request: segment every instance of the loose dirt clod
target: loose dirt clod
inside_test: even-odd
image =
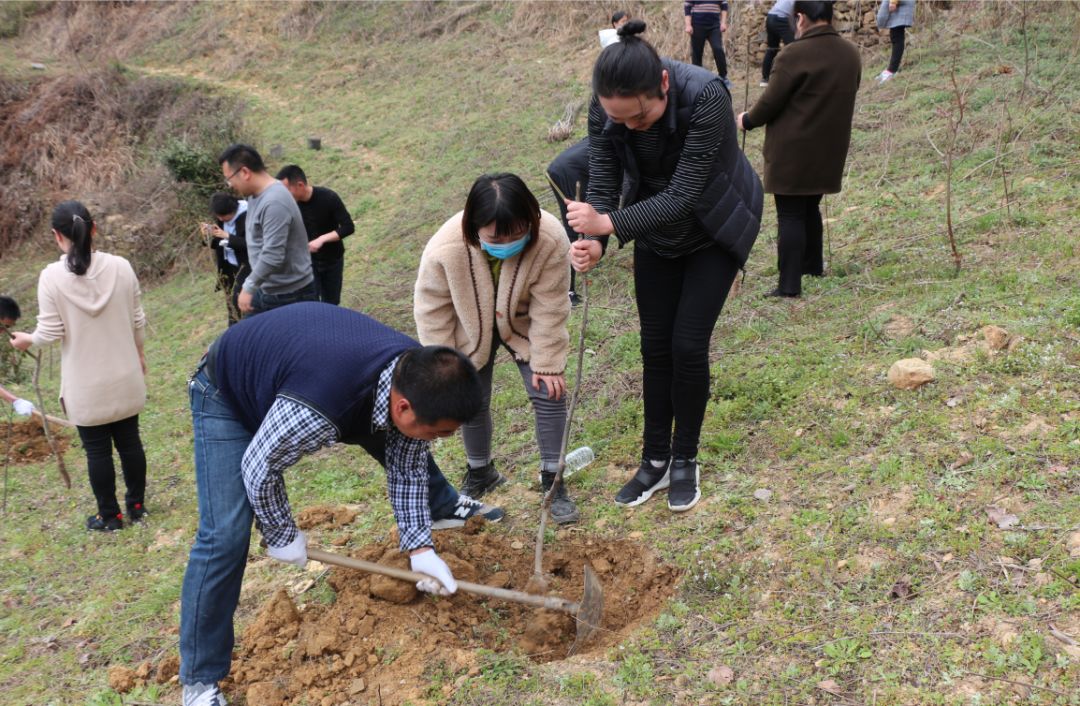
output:
[[[498,652],[517,651],[540,663],[565,658],[577,632],[573,616],[461,593],[444,599],[418,593],[411,584],[353,570],[333,568],[325,579],[337,595],[331,605],[314,604],[297,607],[283,590],[270,599],[241,638],[227,691],[251,697],[250,688],[270,682],[283,689],[278,704],[341,703],[355,699],[359,689],[380,695],[386,706],[423,698],[428,676],[438,673],[464,674],[479,667],[478,649],[484,648]],[[601,576],[605,591],[605,608],[600,630],[585,651],[603,649],[661,610],[675,590],[679,572],[657,560],[648,549],[631,541],[578,538],[551,547],[545,556],[545,573],[549,576],[550,594],[580,601],[586,562],[607,568]],[[437,534],[437,550],[459,578],[521,590],[532,574],[532,554],[510,550],[511,538],[470,528],[471,534],[461,531]],[[395,545],[389,542],[352,552],[355,558],[408,566]],[[401,592],[412,595],[403,604],[399,594],[386,601],[383,581],[393,581]]]
[[[37,463],[52,457],[52,451],[39,421],[27,421],[13,423],[9,453],[11,465]],[[65,452],[69,445],[69,441],[66,435],[57,433],[54,427],[50,427],[61,452]],[[0,430],[0,445],[6,444],[7,430]]]

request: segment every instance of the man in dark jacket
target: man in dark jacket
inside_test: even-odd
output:
[[[740,113],[736,122],[746,131],[767,124],[764,148],[764,191],[774,194],[778,223],[778,286],[767,296],[800,297],[802,275],[824,275],[822,221],[819,206],[823,194],[839,193],[850,140],[855,100],[861,77],[861,60],[857,48],[832,28],[832,2],[796,1],[796,40],[777,56],[767,88],[749,112]]]
[[[208,245],[214,250],[218,276],[218,288],[225,292],[227,303],[228,326],[232,326],[240,320],[240,314],[237,304],[237,298],[250,271],[245,234],[247,203],[227,193],[219,192],[212,195],[210,202],[210,211],[216,220],[216,224],[207,224]]]
[[[396,519],[401,550],[409,555],[412,569],[430,576],[416,585],[422,591],[447,595],[457,589],[452,573],[434,551],[431,530],[461,525],[474,514],[498,521],[504,513],[457,493],[442,475],[430,454],[429,441],[451,435],[481,408],[481,388],[478,374],[469,359],[449,347],[421,347],[416,341],[356,311],[308,301],[277,308],[231,327],[211,345],[189,382],[200,524],[184,577],[181,600],[180,651],[184,706],[224,706],[217,683],[229,673],[234,636],[232,620],[239,598],[254,519],[272,558],[302,567],[307,563],[307,541],[292,518],[283,473],[303,456],[335,443],[358,444],[385,468],[390,503]]]
[[[310,185],[303,170],[298,165],[287,165],[278,172],[276,178],[282,182],[296,201],[301,213],[307,234],[313,274],[319,301],[339,305],[343,280],[344,246],[341,240],[355,232],[354,223],[338,194],[329,188]]]

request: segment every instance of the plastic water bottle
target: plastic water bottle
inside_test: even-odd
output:
[[[564,478],[585,467],[595,459],[595,455],[591,448],[587,446],[582,446],[566,454],[565,463]]]

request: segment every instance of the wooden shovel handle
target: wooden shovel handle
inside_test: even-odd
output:
[[[540,596],[512,590],[458,580],[458,588],[469,593],[569,613],[575,616],[579,609],[579,604],[561,598],[550,596]],[[307,551],[307,557],[324,563],[361,570],[415,583],[419,581],[434,578],[425,574],[340,555],[309,547]]]

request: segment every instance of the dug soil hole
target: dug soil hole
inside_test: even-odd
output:
[[[263,606],[241,638],[227,691],[246,697],[249,706],[268,704],[399,704],[409,700],[436,703],[444,700],[456,678],[477,675],[483,667],[483,649],[497,653],[518,652],[537,662],[565,659],[577,633],[574,619],[566,614],[540,610],[520,604],[459,593],[449,598],[419,594],[410,583],[343,568],[333,568],[325,579],[334,592],[333,602],[298,604],[283,590]],[[610,646],[661,611],[676,589],[678,570],[661,562],[646,547],[631,541],[581,537],[564,539],[545,549],[545,567],[549,582],[548,594],[579,602],[582,596],[586,562],[595,570],[604,588],[604,608],[600,628],[582,651],[591,652]],[[436,535],[437,549],[459,579],[522,591],[532,575],[533,544],[473,526]],[[408,569],[408,563],[393,541],[350,552],[355,557]]]
[[[12,465],[37,463],[48,459],[52,456],[52,452],[40,422],[33,420],[13,423],[0,430],[0,444],[5,444],[7,457]],[[64,434],[57,432],[54,424],[50,429],[61,453],[65,452],[69,445],[69,441]]]

